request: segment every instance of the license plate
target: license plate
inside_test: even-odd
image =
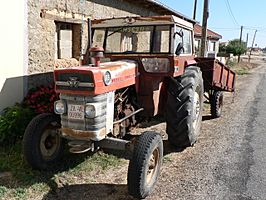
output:
[[[69,106],[68,104],[68,118],[73,119],[83,120],[84,118],[84,105],[74,105],[70,104]]]

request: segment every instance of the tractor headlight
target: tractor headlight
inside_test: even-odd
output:
[[[170,71],[170,62],[168,58],[142,58],[141,60],[144,68],[146,72],[155,73],[166,73]]]
[[[86,104],[85,109],[85,114],[87,117],[88,118],[94,118],[100,115],[101,111],[101,104],[99,103],[90,104],[92,103],[88,104]]]
[[[60,100],[58,102],[57,100],[54,104],[54,112],[57,114],[62,114],[66,113],[66,105],[64,101]]]
[[[103,78],[104,84],[108,86],[109,85],[111,84],[112,80],[111,74],[110,71],[106,71],[105,73],[104,71]]]

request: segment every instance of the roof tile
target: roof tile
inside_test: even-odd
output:
[[[207,37],[217,39],[221,39],[222,37],[221,35],[211,30],[207,29]],[[201,36],[202,34],[202,26],[198,25],[200,24],[195,24],[194,28],[194,32],[196,36]]]

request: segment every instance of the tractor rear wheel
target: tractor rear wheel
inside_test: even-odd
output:
[[[200,68],[195,66],[191,66],[186,68],[184,73],[181,77],[173,78],[169,81],[168,90],[168,95],[166,109],[166,113],[167,131],[169,143],[175,146],[180,147],[185,147],[193,145],[196,141],[200,131],[201,123],[202,119],[203,99],[203,83],[202,74]]]
[[[149,195],[152,191],[154,187],[160,172],[160,168],[162,163],[163,153],[163,143],[160,134],[155,132],[147,131],[142,134],[137,140],[134,146],[133,154],[131,159],[129,163],[128,172],[128,188],[129,194],[138,199],[142,199]]]
[[[23,139],[23,148],[25,160],[30,164],[33,169],[43,170],[47,168],[51,164],[56,163],[61,157],[62,159],[64,149],[63,140],[60,136],[58,132],[60,125],[60,117],[54,114],[48,113],[44,113],[46,114],[41,114],[32,119],[32,120],[27,127]]]
[[[211,114],[213,118],[218,118],[220,117],[222,113],[223,101],[223,93],[220,91],[214,91],[211,97],[210,104],[211,102]]]

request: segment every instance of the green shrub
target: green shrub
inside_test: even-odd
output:
[[[29,91],[27,95],[23,100],[22,104],[17,104],[11,107],[6,108],[3,112],[2,117],[0,114],[0,145],[13,144],[22,138],[25,130],[28,124],[35,115],[48,112],[53,113],[53,107],[54,103],[59,97],[59,95],[55,93],[54,88],[54,84],[49,84],[49,85],[37,87]]]
[[[34,113],[32,109],[28,108],[25,107],[19,104],[16,104],[15,106],[9,107],[4,110],[2,115],[0,117],[0,145],[4,145],[13,144],[18,140],[22,138],[23,135],[27,125],[36,114]]]
[[[237,62],[234,60],[229,59],[227,62],[227,66],[230,68],[232,68],[236,66]]]

